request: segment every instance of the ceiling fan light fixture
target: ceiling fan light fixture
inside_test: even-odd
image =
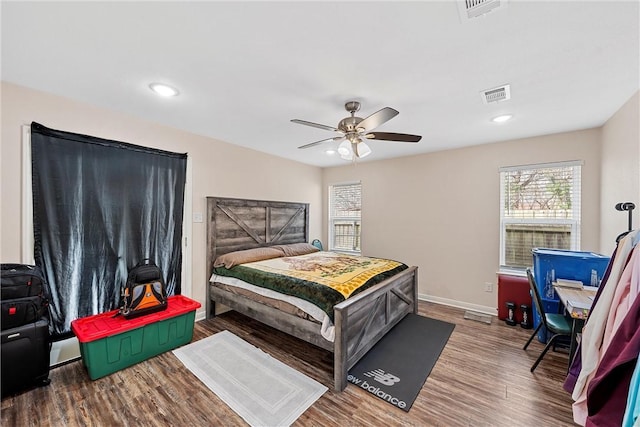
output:
[[[501,115],[493,118],[492,121],[496,123],[502,123],[507,121],[511,119],[514,116],[511,114],[504,114],[506,115]]]
[[[341,154],[340,157],[345,160],[349,161],[353,161],[354,159],[354,157],[352,153],[350,152],[346,154]]]
[[[369,155],[372,151],[368,145],[363,142],[361,142],[356,145],[357,153],[359,158],[363,158]]]
[[[370,147],[362,141],[357,143],[352,143],[345,139],[338,148],[338,152],[343,160],[353,161],[358,158],[363,158],[369,155],[372,151]]]
[[[346,140],[339,145],[337,150],[339,154],[340,154],[342,158],[345,158],[345,156],[352,157],[351,146],[350,141]]]
[[[343,141],[338,148],[338,154],[339,152],[341,158],[348,161],[353,161],[355,158],[354,154],[352,151],[351,147],[351,143],[347,140]]]
[[[166,84],[160,83],[152,83],[148,86],[153,92],[161,96],[166,97],[170,97],[177,96],[180,92],[175,88]]]

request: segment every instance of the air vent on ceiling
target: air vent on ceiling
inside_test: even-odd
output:
[[[486,14],[495,10],[505,8],[508,0],[458,0],[458,6],[460,17],[463,23],[472,19]]]
[[[482,91],[480,94],[482,98],[483,103],[487,105],[489,104],[507,100],[510,99],[510,85],[507,84],[502,86]]]

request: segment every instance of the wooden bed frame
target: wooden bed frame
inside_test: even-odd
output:
[[[278,310],[245,297],[231,293],[207,283],[206,316],[215,316],[215,302],[220,303],[272,327],[334,353],[334,388],[340,392],[346,387],[348,370],[352,367],[396,324],[409,313],[417,313],[417,267],[411,267],[396,275],[334,306],[335,339],[333,343],[321,337],[319,324]],[[289,243],[308,242],[308,204],[299,203],[207,197],[207,280],[211,277],[214,261],[218,256],[233,251]]]

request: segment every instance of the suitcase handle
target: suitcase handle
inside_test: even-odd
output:
[[[5,270],[11,271],[12,270],[26,269],[31,270],[35,270],[34,266],[24,264],[10,263],[4,263],[0,265],[0,269],[4,271]]]

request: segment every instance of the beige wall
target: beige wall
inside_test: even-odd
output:
[[[4,262],[20,262],[21,192],[21,126],[35,120],[49,127],[179,152],[188,152],[193,162],[193,212],[204,212],[206,195],[310,202],[311,238],[327,236],[326,193],[328,184],[360,180],[363,184],[363,251],[365,255],[391,257],[420,267],[420,294],[432,299],[491,312],[497,305],[496,274],[499,261],[499,166],[505,166],[571,160],[584,160],[582,193],[583,225],[581,249],[609,254],[616,235],[626,228],[626,215],[612,209],[616,202],[631,200],[640,206],[640,146],[637,92],[602,128],[511,141],[376,162],[321,169],[286,160],[44,93],[2,82],[2,123],[1,158],[0,259]],[[204,303],[205,296],[205,223],[193,223],[193,297]],[[494,283],[493,293],[484,292],[484,282]],[[640,224],[637,213],[633,226]]]
[[[416,156],[325,169],[323,173],[324,187],[334,183],[360,180],[363,186],[362,209],[362,246],[364,255],[391,257],[419,267],[419,291],[422,296],[439,301],[494,313],[497,302],[496,274],[499,264],[499,167],[516,165],[575,160],[585,161],[582,171],[582,225],[581,250],[599,251],[600,196],[600,129],[592,129],[445,151]],[[484,282],[494,283],[493,292],[484,292]],[[326,224],[322,235],[327,236]],[[429,144],[428,136],[422,143]]]
[[[21,254],[21,150],[21,126],[35,121],[52,128],[179,152],[187,152],[192,161],[193,181],[193,212],[205,212],[205,196],[214,196],[293,201],[310,203],[310,238],[319,237],[321,232],[321,169],[203,137],[48,94],[3,82],[1,89],[2,104],[1,117],[2,137],[0,149],[1,165],[0,258],[3,262],[19,262]],[[203,303],[205,299],[206,269],[205,263],[206,223],[193,223],[192,297]]]
[[[630,201],[636,204],[632,220],[634,229],[640,227],[640,92],[636,92],[607,122],[602,129],[602,168],[601,191],[601,226],[600,230],[601,252],[611,254],[615,246],[615,237],[628,229],[628,212],[617,212],[614,208],[617,203]]]

